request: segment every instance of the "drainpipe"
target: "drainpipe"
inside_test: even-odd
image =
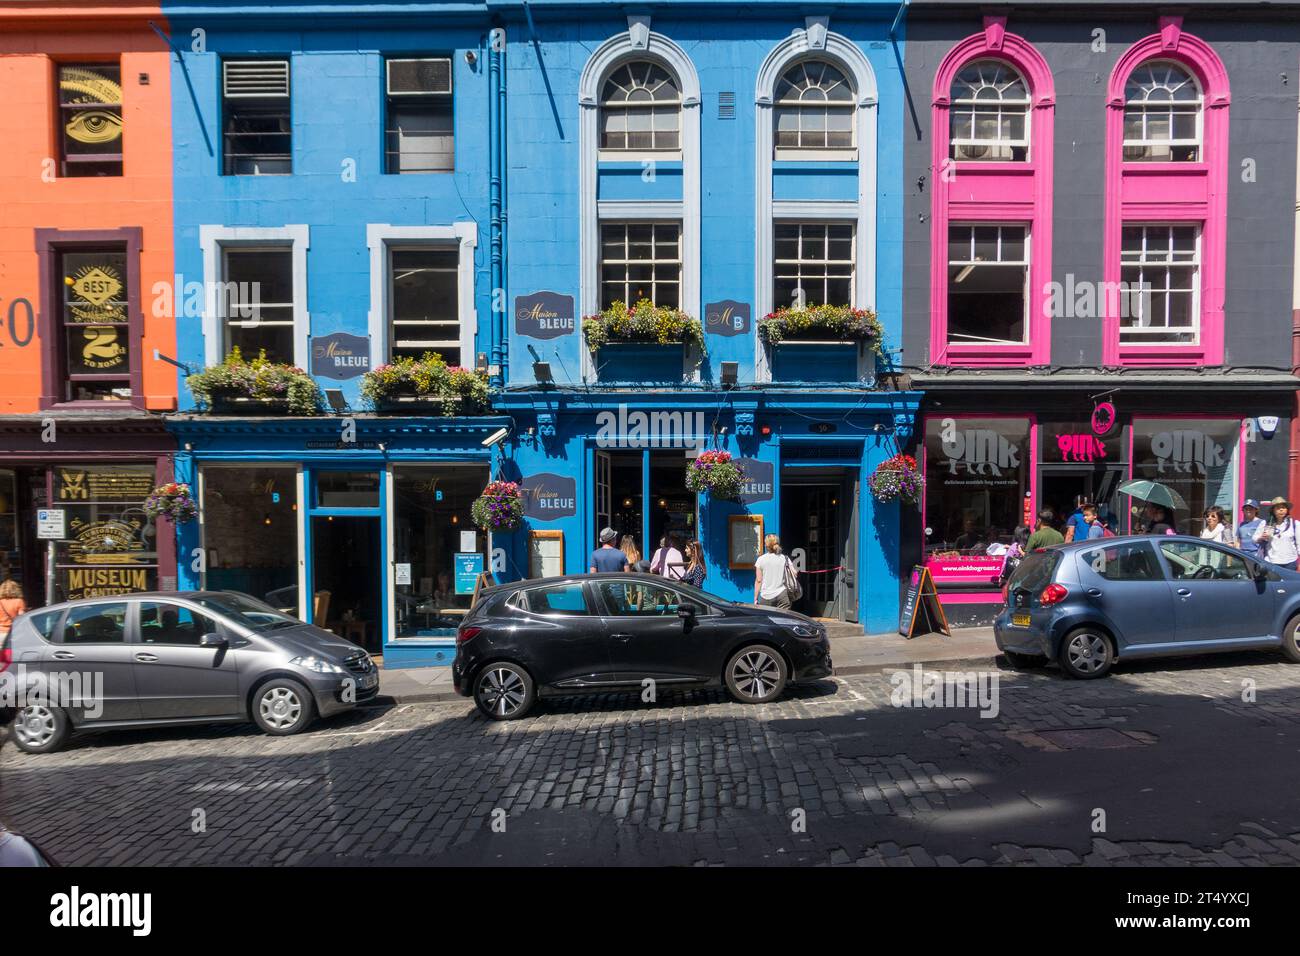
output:
[[[495,370],[490,379],[491,387],[501,387],[505,379],[503,362],[506,312],[503,303],[497,308],[505,289],[504,272],[504,212],[503,205],[504,183],[504,42],[497,39],[500,23],[495,23],[488,36],[489,122],[489,239],[491,300],[489,368]]]
[[[1292,375],[1300,375],[1300,101],[1298,101],[1296,202],[1295,207],[1295,236],[1293,254]],[[1300,390],[1293,404],[1293,412],[1290,427],[1289,466],[1288,484],[1290,497],[1294,500],[1296,495],[1300,493]]]

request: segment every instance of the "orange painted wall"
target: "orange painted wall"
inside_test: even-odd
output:
[[[166,29],[158,7],[129,4],[64,2],[59,4],[18,1],[0,8],[0,415],[37,411],[41,385],[40,291],[35,229],[97,230],[138,226],[142,231],[139,301],[144,317],[144,341],[129,343],[141,357],[146,405],[151,411],[175,408],[178,370],[152,358],[154,349],[175,356],[175,317],[152,314],[153,284],[173,279],[172,162],[169,52],[161,38],[148,26],[149,19]],[[120,58],[123,93],[123,176],[119,176],[47,179],[58,171],[56,63]],[[15,298],[27,298],[38,315],[38,332],[26,347],[16,347],[8,327],[9,306]]]

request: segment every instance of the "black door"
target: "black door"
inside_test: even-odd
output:
[[[591,589],[580,581],[567,581],[548,586],[531,588],[522,593],[526,610],[513,619],[512,641],[523,664],[528,667],[539,685],[578,687],[607,683],[612,679],[612,669],[605,629]]]
[[[635,579],[625,582],[605,579],[594,583],[604,610],[602,621],[608,640],[613,667],[620,682],[637,683],[647,678],[664,683],[699,683],[720,672],[721,664],[718,660],[717,632],[706,609],[692,621],[681,619],[678,609],[689,600],[672,587]]]

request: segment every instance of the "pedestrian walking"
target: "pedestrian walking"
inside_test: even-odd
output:
[[[649,562],[645,560],[636,544],[633,536],[625,533],[620,542],[620,549],[627,559],[628,564],[627,571],[647,572],[650,566]]]
[[[687,561],[686,569],[682,577],[683,581],[697,588],[703,588],[703,584],[707,576],[707,570],[703,553],[702,541],[694,540],[687,545],[686,557]]]
[[[1254,535],[1265,523],[1263,519],[1259,517],[1259,509],[1257,499],[1247,498],[1243,503],[1241,510],[1242,520],[1236,531],[1237,547],[1245,553],[1253,557],[1259,557],[1260,545],[1254,540]]]
[[[1204,527],[1200,534],[1201,539],[1231,546],[1233,541],[1230,531],[1225,521],[1223,510],[1217,506],[1210,506],[1204,513]]]
[[[590,573],[605,572],[619,572],[627,570],[628,564],[626,555],[614,545],[619,535],[612,528],[606,527],[599,534],[600,547],[593,551],[589,560],[589,569]]]
[[[1027,553],[1038,549],[1064,543],[1065,538],[1054,526],[1055,513],[1049,508],[1044,508],[1037,513],[1037,530],[1030,536],[1026,546]]]
[[[1146,519],[1145,533],[1151,535],[1173,535],[1177,533],[1173,525],[1172,517],[1167,509],[1163,506],[1148,502],[1145,506],[1145,512]]]
[[[1064,542],[1084,541],[1088,536],[1088,522],[1085,515],[1085,510],[1093,505],[1084,495],[1077,495],[1075,499],[1075,511],[1067,518],[1064,529]]]
[[[786,582],[787,569],[794,570],[787,557],[782,553],[779,536],[775,534],[767,534],[764,540],[764,554],[758,558],[755,564],[755,603],[760,605],[788,609],[793,605]]]
[[[1006,584],[1014,573],[1025,553],[1030,536],[1030,528],[1026,525],[1021,525],[1016,527],[1013,533],[1013,540],[1004,553],[1002,566],[996,584],[1000,587]]]
[[[1281,495],[1268,502],[1269,517],[1266,523],[1255,532],[1254,539],[1260,546],[1260,556],[1270,564],[1290,570],[1295,570],[1300,554],[1300,548],[1297,543],[1297,529],[1295,521],[1290,515],[1291,502]]]
[[[11,578],[6,578],[0,585],[0,646],[3,646],[17,618],[27,610],[23,597],[21,586]]]
[[[655,553],[651,561],[651,572],[675,580],[681,580],[685,565],[683,555],[676,545],[676,541],[673,535],[665,534],[661,540],[660,547]]]

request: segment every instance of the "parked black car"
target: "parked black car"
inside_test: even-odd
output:
[[[459,694],[473,697],[481,712],[495,720],[512,720],[526,715],[539,696],[562,696],[591,691],[640,690],[648,678],[659,688],[725,686],[737,701],[757,704],[777,699],[788,684],[816,680],[831,675],[832,665],[826,630],[819,622],[795,612],[723,601],[689,585],[651,574],[611,573],[531,580],[495,587],[485,591],[458,631],[452,683]]]

